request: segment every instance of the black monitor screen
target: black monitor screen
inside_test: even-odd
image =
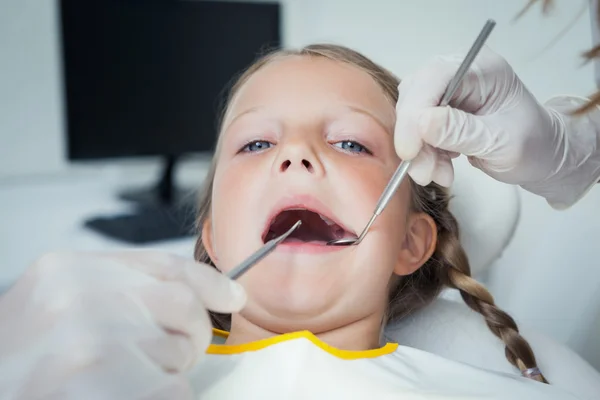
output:
[[[61,0],[60,7],[69,159],[73,160],[156,155],[180,155],[186,153],[213,151],[215,143],[217,111],[227,85],[263,51],[280,45],[279,5],[275,3],[242,3],[218,1],[162,0]]]

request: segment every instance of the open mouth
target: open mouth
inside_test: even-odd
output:
[[[330,241],[350,237],[354,237],[353,233],[348,231],[338,223],[323,215],[317,212],[301,208],[294,208],[281,211],[271,221],[263,237],[263,243],[271,240],[283,234],[295,224],[299,219],[303,223],[282,243],[306,243],[326,245]]]

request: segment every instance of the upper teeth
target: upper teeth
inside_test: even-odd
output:
[[[324,222],[329,226],[335,225],[336,223],[328,218],[323,216],[324,215],[319,214],[319,215]]]
[[[336,223],[332,220],[320,214],[318,214],[323,221],[329,226],[336,225]],[[292,208],[288,210],[305,210],[307,209],[301,208]]]

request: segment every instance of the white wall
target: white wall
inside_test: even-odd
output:
[[[54,0],[0,0],[0,177],[62,170],[66,164],[64,160],[64,140],[62,132],[62,103],[60,87],[59,45],[57,31],[57,14]]]
[[[297,46],[319,41],[337,42],[357,49],[402,77],[419,67],[435,54],[451,52],[458,48],[468,48],[487,19],[492,17],[498,23],[487,44],[508,59],[531,90],[542,100],[562,92],[586,95],[591,93],[594,83],[591,65],[580,69],[581,60],[578,56],[591,45],[590,21],[587,10],[565,36],[542,53],[543,48],[550,43],[561,30],[569,24],[587,2],[583,0],[558,0],[551,16],[543,17],[537,6],[516,23],[511,22],[526,1],[520,0],[405,0],[399,1],[377,0],[288,0],[286,9],[287,24],[286,39],[288,45]]]

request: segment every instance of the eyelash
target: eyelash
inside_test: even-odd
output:
[[[361,147],[363,151],[355,152],[350,151],[340,148],[343,151],[353,154],[358,154],[363,152],[369,155],[373,154],[368,148],[359,142],[354,140],[343,140],[341,141],[335,142],[332,144],[350,144]],[[248,142],[241,147],[238,153],[250,153],[259,152],[267,149],[260,149],[255,151],[247,150],[248,147],[254,144],[261,143],[268,143],[271,147],[274,144],[266,140],[256,140],[256,139]]]
[[[252,145],[258,143],[269,143],[267,144],[272,145],[274,144],[266,140],[259,140],[255,139],[246,143],[239,149],[238,153],[246,152],[247,153],[254,152],[245,149]],[[265,149],[260,149],[263,150]]]
[[[334,145],[337,144],[350,144],[355,145],[361,147],[364,153],[371,155],[373,154],[366,146],[359,142],[354,140],[343,140],[341,141],[335,142]],[[345,150],[341,148],[344,151],[355,154],[362,153],[362,152],[354,152]]]

